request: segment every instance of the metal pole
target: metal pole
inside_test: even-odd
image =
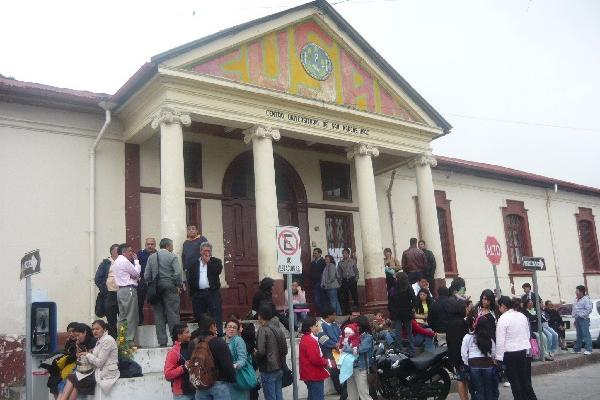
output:
[[[496,291],[496,296],[495,296],[497,299],[502,295],[500,287],[498,275],[497,270],[497,266],[494,264],[492,264],[495,281]]]
[[[539,341],[538,346],[540,349],[540,354],[539,359],[543,361],[544,359],[544,352],[543,337],[544,333],[543,332],[541,311],[540,306],[540,299],[538,289],[537,274],[537,270],[533,269],[533,290],[536,296],[535,303],[536,312],[538,324],[538,331]]]
[[[292,283],[293,274],[287,274],[288,315],[289,318],[288,321],[290,343],[291,359],[293,382],[293,400],[298,400],[297,373],[296,365],[295,344],[295,332],[294,325],[295,315],[293,306]]]
[[[32,359],[31,350],[32,346],[31,339],[31,305],[32,301],[31,284],[31,276],[26,276],[26,310],[25,325],[26,329],[25,338],[25,360],[26,372],[25,370],[26,378],[26,400],[33,400],[33,391],[32,368]]]

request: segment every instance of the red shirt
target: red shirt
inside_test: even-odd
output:
[[[324,368],[330,364],[327,359],[323,357],[317,339],[310,334],[304,334],[301,338],[299,346],[299,359],[300,379],[304,381],[322,381],[328,378],[330,373]]]
[[[182,381],[182,377],[185,372],[185,367],[181,364],[180,360],[181,348],[180,342],[176,341],[174,345],[167,355],[165,360],[164,369],[164,375],[165,379],[172,382],[172,393],[178,395],[183,394]]]
[[[423,335],[424,336],[432,337],[436,336],[434,331],[430,329],[424,328],[418,323],[413,319],[411,322],[412,328],[412,332],[413,336],[419,334]],[[407,333],[405,328],[403,326],[402,334],[405,339],[407,337]]]

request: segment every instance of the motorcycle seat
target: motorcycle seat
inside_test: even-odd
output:
[[[433,352],[428,352],[426,351],[417,356],[410,358],[410,360],[416,369],[420,370],[424,370],[432,364],[442,359],[447,353],[447,347],[436,347]]]

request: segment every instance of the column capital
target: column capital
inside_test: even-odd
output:
[[[347,158],[352,159],[358,156],[362,156],[377,157],[379,156],[379,152],[378,148],[366,143],[358,143],[351,147],[347,151]]]
[[[425,166],[436,167],[437,165],[437,161],[435,157],[429,152],[425,152],[427,153],[422,153],[416,156],[409,161],[408,166],[410,168],[415,168],[418,166]]]
[[[277,129],[262,125],[256,125],[243,131],[244,137],[244,143],[249,144],[254,138],[263,139],[268,139],[272,140],[277,141],[281,138],[281,135],[278,129]]]
[[[179,124],[187,127],[191,125],[191,119],[189,114],[182,113],[176,110],[169,107],[162,107],[153,117],[151,124],[152,129],[157,129],[162,124]]]

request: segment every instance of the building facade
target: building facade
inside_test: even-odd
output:
[[[432,156],[429,143],[452,128],[327,2],[317,1],[223,31],[153,57],[113,96],[0,79],[0,175],[6,184],[0,202],[1,230],[5,245],[0,286],[5,310],[0,325],[5,350],[0,359],[6,364],[18,356],[19,337],[24,331],[24,283],[17,280],[20,256],[37,247],[42,255],[42,273],[32,278],[38,296],[58,302],[60,328],[73,320],[91,320],[96,292],[92,277],[111,244],[125,241],[140,249],[144,237],[172,237],[177,252],[185,239],[185,225],[194,224],[214,244],[214,254],[225,261],[222,277],[224,312],[247,313],[259,281],[266,276],[276,278],[275,296],[280,303],[284,281],[276,268],[275,227],[280,224],[300,227],[303,267],[309,269],[311,248],[319,247],[339,258],[342,248],[351,248],[360,268],[359,290],[362,304],[373,310],[386,305],[382,249],[389,246],[399,256],[412,236],[424,239],[439,261],[435,277],[441,282],[459,275],[466,279],[469,293],[477,297],[482,289],[495,286],[492,270],[483,253],[485,236],[497,236],[504,254],[498,269],[502,291],[519,293],[521,284],[531,278],[520,266],[521,255],[544,256],[549,269],[539,274],[542,298],[571,301],[575,285],[585,283],[593,296],[600,296],[600,267],[595,217],[600,211],[600,190],[489,165]],[[0,381],[9,384],[13,376],[2,367]]]

